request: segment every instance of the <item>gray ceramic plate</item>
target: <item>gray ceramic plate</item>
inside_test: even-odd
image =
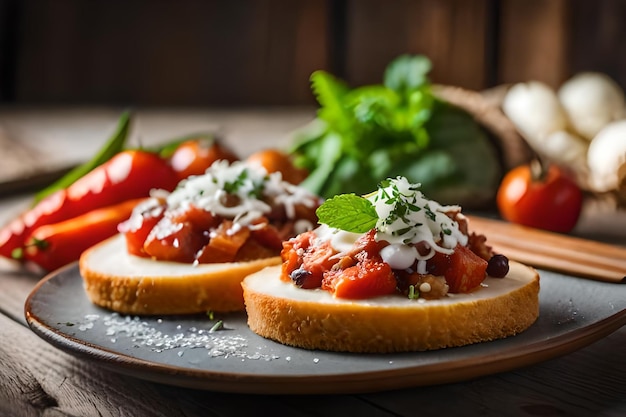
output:
[[[357,393],[454,382],[515,369],[572,352],[602,338],[626,324],[626,285],[590,281],[541,270],[540,318],[530,329],[517,336],[497,341],[435,351],[399,354],[346,354],[304,350],[281,345],[255,335],[247,328],[245,314],[223,315],[211,318],[206,316],[156,317],[129,317],[117,315],[92,305],[85,295],[77,265],[72,265],[48,276],[33,290],[25,305],[26,319],[35,333],[58,348],[117,372],[165,384],[227,392],[290,394]],[[211,331],[220,319],[224,329]]]

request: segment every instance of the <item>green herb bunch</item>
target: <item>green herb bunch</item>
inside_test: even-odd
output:
[[[380,181],[390,177],[405,176],[412,182],[421,183],[423,192],[444,203],[466,204],[491,198],[495,192],[501,173],[497,153],[486,134],[468,113],[437,98],[433,93],[428,74],[432,68],[428,57],[403,55],[391,62],[385,71],[383,84],[371,85],[351,88],[343,81],[324,71],[315,71],[311,77],[312,89],[320,106],[314,122],[297,132],[290,153],[294,154],[296,164],[309,170],[310,176],[301,184],[314,193],[326,198],[345,193],[363,194],[375,187]]]

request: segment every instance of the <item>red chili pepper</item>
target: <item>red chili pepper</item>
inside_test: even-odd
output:
[[[43,225],[35,229],[27,239],[23,254],[23,260],[35,263],[45,270],[51,271],[78,260],[82,252],[95,244],[116,234],[118,223],[128,219],[133,209],[142,199],[132,199],[121,203],[97,209],[67,220],[56,223]]]
[[[0,230],[0,256],[14,257],[14,252],[22,249],[27,238],[33,230],[41,226],[67,220],[95,209],[119,203],[131,199],[147,197],[151,189],[158,188],[170,191],[174,189],[179,180],[167,161],[154,153],[138,150],[128,150],[119,153],[75,182],[66,189],[58,191],[42,200],[36,205]]]

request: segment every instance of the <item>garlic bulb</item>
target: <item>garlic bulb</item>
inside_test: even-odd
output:
[[[615,190],[619,188],[626,174],[626,120],[619,120],[611,123],[605,126],[590,142],[587,154],[587,163],[589,170],[589,181],[594,190],[600,192]]]
[[[604,74],[595,72],[587,72],[577,74],[562,85],[558,92],[558,96],[573,129],[584,138],[591,140],[606,124],[624,117],[626,105],[623,91],[611,78]]]
[[[586,164],[587,152],[589,143],[577,135],[564,130],[560,130],[552,133],[547,136],[544,141],[540,153],[552,161],[563,164],[571,168],[573,171],[582,173]]]
[[[514,85],[508,92],[503,101],[502,109],[533,150],[549,160],[571,166],[584,166],[588,144],[587,141],[570,132],[566,114],[558,99],[555,91],[545,84],[535,81]]]
[[[507,92],[502,105],[502,109],[531,147],[538,151],[547,136],[554,132],[566,130],[568,124],[566,114],[555,92],[546,84],[536,81],[516,84]]]

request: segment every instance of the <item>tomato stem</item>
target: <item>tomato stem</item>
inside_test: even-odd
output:
[[[538,157],[532,159],[529,164],[530,168],[531,179],[535,182],[545,182],[548,174],[549,169],[549,165],[550,164]]]

